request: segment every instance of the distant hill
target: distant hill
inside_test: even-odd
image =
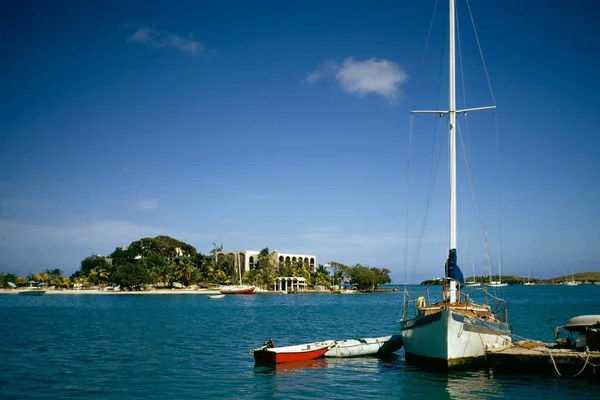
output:
[[[519,285],[529,281],[539,284],[560,284],[571,280],[571,274],[547,279],[541,279],[513,276],[515,275],[503,275],[501,281],[511,285]],[[600,272],[583,272],[579,273],[573,274],[573,280],[583,283],[600,283]],[[500,277],[496,275],[491,277],[481,277],[481,276],[474,278],[478,282],[488,282],[492,280],[498,281]],[[426,280],[420,283],[422,285],[428,285],[432,284],[436,285],[440,285],[441,281],[430,280]],[[469,277],[469,281],[473,278]]]

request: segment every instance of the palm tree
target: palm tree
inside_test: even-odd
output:
[[[330,279],[331,277],[329,272],[326,267],[320,264],[319,264],[315,272],[315,284],[317,285],[321,285],[329,287],[330,283]]]

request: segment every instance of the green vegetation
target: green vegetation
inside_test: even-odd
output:
[[[511,275],[503,275],[501,281],[510,285],[521,285],[524,283],[529,281],[538,284],[560,284],[571,280],[571,274],[547,279],[541,279],[522,277]],[[600,272],[585,272],[573,274],[573,280],[583,283],[591,283],[600,282]],[[475,278],[476,282],[489,282],[490,280],[499,281],[499,275],[495,275],[490,278],[489,276],[484,277],[480,276]],[[435,282],[432,280],[426,280],[420,283],[421,285],[442,284],[439,282]],[[468,280],[471,281],[473,277],[469,277]]]
[[[333,284],[348,283],[363,291],[375,291],[379,285],[391,282],[389,270],[374,268],[357,264],[353,267],[334,262],[330,263],[333,276],[324,265],[318,265],[314,272],[301,259],[297,261],[279,262],[275,252],[269,252],[269,248],[262,249],[250,270],[242,274],[240,283],[240,274],[233,255],[222,255],[217,258],[216,254],[224,249],[222,245],[218,246],[214,243],[210,256],[199,253],[193,246],[168,236],[158,236],[154,238],[143,238],[133,242],[128,247],[118,247],[108,256],[92,255],[83,259],[78,270],[69,278],[64,278],[61,269],[47,270],[41,273],[22,278],[12,274],[0,273],[0,287],[7,287],[9,281],[23,287],[31,280],[62,288],[80,288],[112,286],[118,286],[123,290],[142,290],[150,286],[168,288],[176,286],[190,286],[209,287],[213,285],[242,284],[253,284],[267,289],[272,288],[276,277],[305,277],[309,290],[317,285],[329,288]]]

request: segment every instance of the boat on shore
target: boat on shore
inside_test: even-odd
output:
[[[371,338],[351,339],[339,341],[336,341],[334,346],[329,349],[324,355],[326,357],[336,357],[340,358],[368,356],[379,356],[392,354],[402,348],[402,335],[390,335],[381,337]]]
[[[281,347],[275,347],[273,340],[269,339],[262,347],[249,351],[254,357],[256,363],[263,364],[277,364],[287,362],[294,362],[310,360],[323,356],[336,342],[333,340],[296,345]]]
[[[219,290],[221,294],[252,294],[255,292],[256,286],[251,286],[241,285],[239,286],[227,286],[223,287]]]

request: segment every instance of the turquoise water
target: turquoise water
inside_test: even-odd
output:
[[[25,398],[150,399],[225,398],[280,399],[331,398],[435,398],[477,399],[486,398],[533,398],[562,399],[572,395],[580,398],[600,398],[600,383],[596,381],[536,376],[515,376],[485,371],[442,373],[427,372],[405,365],[403,351],[390,358],[322,359],[301,365],[283,365],[276,367],[256,367],[248,351],[272,337],[277,345],[297,344],[319,340],[382,336],[397,332],[403,293],[338,295],[268,295],[232,296],[212,301],[201,295],[48,295],[39,297],[0,295],[0,398],[21,399]],[[551,341],[553,336],[552,328],[561,321],[548,322],[550,318],[566,319],[580,314],[600,314],[600,286],[535,286],[502,288],[497,291],[508,301],[510,320],[515,333],[528,338]],[[424,289],[416,286],[411,288],[416,294]]]

